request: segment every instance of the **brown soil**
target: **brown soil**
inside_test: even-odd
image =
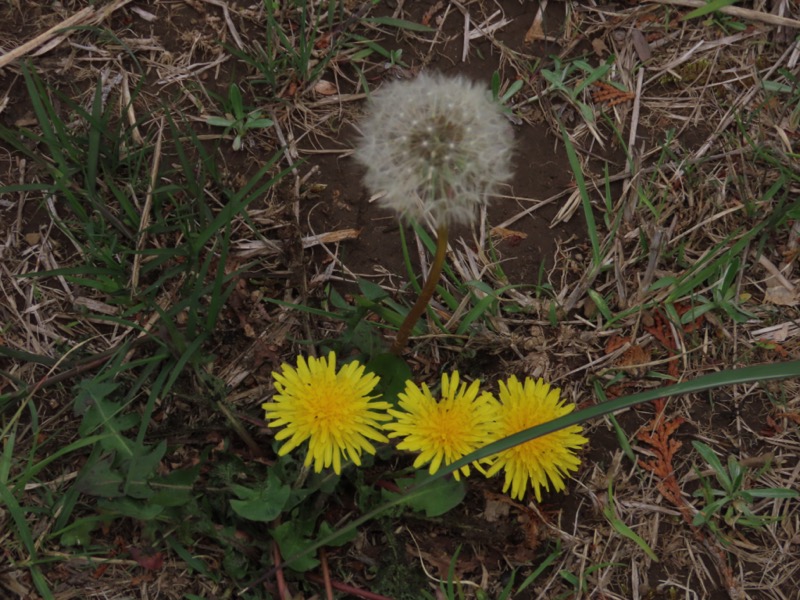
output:
[[[310,210],[309,222],[313,231],[319,233],[353,228],[360,231],[359,237],[343,249],[343,263],[355,274],[371,277],[381,272],[403,277],[405,273],[397,222],[393,214],[367,202],[369,196],[360,183],[362,172],[352,159],[322,154],[310,156],[311,162],[319,167],[319,181],[327,186]],[[494,227],[516,216],[534,201],[547,199],[565,191],[574,181],[564,150],[535,106],[527,111],[526,122],[515,127],[515,174],[506,198],[496,198],[488,208],[488,227]],[[582,220],[574,219],[551,228],[550,223],[560,207],[560,203],[552,203],[508,225],[509,232],[498,241],[497,250],[502,260],[502,268],[511,284],[539,284],[540,268],[552,269],[557,240],[585,240],[585,226]],[[447,41],[431,53],[427,47],[402,41],[388,42],[386,49],[402,51],[403,61],[411,66],[410,73],[419,70],[423,66],[449,74],[460,74],[485,83],[488,89],[492,73],[501,69],[501,56],[496,46],[484,39],[474,44],[475,50],[467,62],[461,62],[462,42],[458,35],[463,24],[457,19],[448,19],[442,30]],[[512,1],[501,2],[502,10],[513,23],[498,34],[497,41],[509,50],[545,60],[557,48],[540,44],[530,47],[523,43],[527,19],[531,19],[531,8]],[[335,140],[323,139],[312,150],[339,150],[351,148],[355,132],[345,127]],[[434,4],[421,2],[410,7],[409,18],[420,20]],[[549,25],[557,29],[564,15],[556,6],[547,11]],[[473,247],[472,232],[464,230],[453,234],[451,245],[458,246],[460,238]],[[382,77],[389,79],[396,76],[391,70]],[[369,85],[380,86],[380,79],[376,77]]]

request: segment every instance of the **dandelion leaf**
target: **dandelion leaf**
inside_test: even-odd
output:
[[[152,451],[148,446],[140,445],[133,446],[134,458],[129,462],[125,488],[126,495],[133,498],[146,499],[155,494],[149,483],[155,474],[158,466],[166,451],[167,445],[163,439]]]
[[[76,490],[83,494],[108,498],[115,498],[124,495],[121,488],[125,478],[117,470],[112,467],[113,458],[110,456],[106,456],[83,468],[75,483]]]
[[[238,515],[250,521],[265,522],[270,522],[276,519],[282,512],[291,493],[291,488],[280,481],[277,475],[270,472],[265,483],[255,488],[250,488],[238,485],[231,486],[233,491],[240,499],[230,501],[231,506]]]
[[[383,396],[383,400],[390,403],[396,407],[398,394],[403,391],[407,380],[412,379],[413,375],[407,363],[401,358],[390,353],[384,353],[376,356],[369,361],[366,365],[367,371],[372,372],[380,377],[379,390]]]
[[[429,517],[435,517],[446,513],[461,503],[466,495],[466,486],[464,482],[448,478],[439,479],[419,490],[413,486],[428,477],[427,473],[418,472],[414,479],[399,480],[398,483],[407,490],[400,495],[385,491],[383,493],[387,500],[394,500],[401,496],[405,496],[403,503],[414,510],[423,512]]]

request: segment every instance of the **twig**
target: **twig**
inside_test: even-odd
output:
[[[754,10],[733,6],[728,6],[717,9],[717,12],[733,16],[752,21],[760,22],[771,25],[800,29],[800,21]],[[648,0],[649,2],[667,5],[673,5],[694,8],[699,8],[707,5],[706,0]]]
[[[217,0],[202,0],[205,2],[218,7],[222,9],[224,18],[227,26],[239,50],[244,50],[245,47],[230,17],[230,14],[227,3]]]
[[[155,146],[151,171],[151,175],[144,206],[141,215],[136,244],[136,253],[134,257],[133,267],[133,271],[131,279],[131,287],[134,293],[138,287],[141,264],[146,237],[146,231],[149,225],[154,193],[157,181],[161,158],[161,152],[164,124],[164,118],[162,117],[159,129],[158,137]]]
[[[763,255],[760,255],[758,259],[758,263],[775,278],[776,281],[790,292],[795,292],[795,285],[787,279],[773,263]]]
[[[74,26],[99,23],[116,10],[128,4],[132,0],[119,0],[102,9],[97,9],[93,7],[87,7],[25,43],[10,51],[0,56],[0,69],[49,42],[58,34],[62,34],[61,40],[67,37],[72,31],[63,31]]]
[[[363,598],[365,600],[391,600],[390,598],[376,593],[361,589],[339,581],[331,581],[331,587],[343,592],[349,597]],[[316,583],[324,583],[323,578],[313,573],[306,573],[305,577]]]
[[[320,560],[323,576],[326,598],[326,600],[334,600],[334,596],[333,589],[327,557],[327,554],[324,548],[320,550]]]
[[[292,596],[288,589],[285,579],[283,571],[280,551],[277,543],[273,542],[272,546],[273,556],[273,564],[275,565],[276,573],[276,579],[278,591],[278,597],[282,600],[293,597]]]

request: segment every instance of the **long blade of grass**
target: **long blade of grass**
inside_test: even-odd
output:
[[[549,422],[522,431],[492,443],[471,453],[430,475],[406,491],[407,496],[400,497],[377,507],[338,530],[320,538],[297,555],[288,558],[286,562],[291,562],[309,555],[392,508],[405,503],[404,497],[419,497],[421,489],[467,465],[552,432],[649,401],[667,397],[700,392],[727,386],[795,377],[800,377],[800,360],[795,361],[752,366],[710,374],[692,380],[615,399],[602,404],[569,414]]]
[[[629,539],[635,543],[655,562],[659,562],[659,558],[642,537],[637,534],[629,527],[617,516],[613,495],[613,488],[611,482],[609,482],[608,489],[608,502],[603,509],[603,514],[615,530],[621,535]]]
[[[54,596],[50,590],[48,585],[44,577],[36,564],[34,564],[37,559],[37,552],[32,532],[25,518],[25,512],[9,489],[5,484],[0,483],[0,499],[5,505],[13,520],[16,526],[16,533],[28,552],[30,564],[28,566],[30,572],[36,588],[45,600],[54,600]]]
[[[14,489],[21,489],[40,471],[50,464],[71,453],[86,447],[90,447],[99,442],[111,436],[104,433],[80,439],[66,446],[61,447],[50,455],[35,464],[28,466],[20,476],[14,480]]]
[[[234,216],[271,187],[292,169],[288,167],[256,188],[258,184],[282,155],[279,151],[273,155],[246,184],[216,216],[206,229],[192,241],[194,248],[199,249],[220,229],[232,220]]]
[[[369,17],[362,19],[364,22],[371,23],[378,25],[382,25],[419,32],[434,32],[435,30],[430,27],[411,21],[389,17]]]
[[[710,0],[707,4],[692,11],[682,17],[681,20],[685,21],[706,15],[717,11],[725,7],[735,4],[739,0]]]
[[[42,131],[42,135],[53,157],[57,162],[59,169],[63,169],[66,162],[64,155],[61,148],[61,141],[58,139],[50,118],[53,112],[46,94],[46,91],[38,78],[25,61],[22,65],[23,74],[28,92],[35,115]]]
[[[619,445],[623,452],[632,464],[636,464],[636,458],[627,436],[614,415],[607,415],[614,428]],[[594,385],[594,390],[597,397],[601,403],[607,403],[608,399],[601,383],[600,380],[595,380]]]
[[[600,242],[592,207],[581,165],[574,147],[564,126],[560,121],[559,123],[569,163],[575,177],[576,185],[581,197],[587,229],[592,248],[593,265],[596,269],[601,265],[602,257]]]
[[[522,582],[517,590],[517,594],[519,594],[532,584],[550,565],[554,563],[561,554],[562,550],[561,551],[560,539],[555,550],[548,555],[526,579]]]
[[[656,399],[694,393],[717,388],[746,383],[800,377],[800,360],[794,361],[760,365],[725,371],[707,375],[692,380],[615,399],[603,404],[590,407],[523,431],[488,445],[455,462],[431,476],[432,480],[442,477],[468,464],[561,429]],[[418,485],[428,484],[426,480]]]
[[[103,119],[102,81],[98,80],[95,91],[92,108],[92,118],[90,125],[88,136],[88,148],[86,164],[86,186],[90,198],[95,199],[96,197],[99,157],[100,153],[101,131],[100,125]]]

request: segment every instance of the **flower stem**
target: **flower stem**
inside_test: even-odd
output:
[[[412,329],[427,307],[439,281],[445,260],[448,243],[448,230],[447,225],[442,224],[438,226],[436,252],[430,270],[418,297],[400,327],[391,348],[391,354],[399,356],[405,348]]]

